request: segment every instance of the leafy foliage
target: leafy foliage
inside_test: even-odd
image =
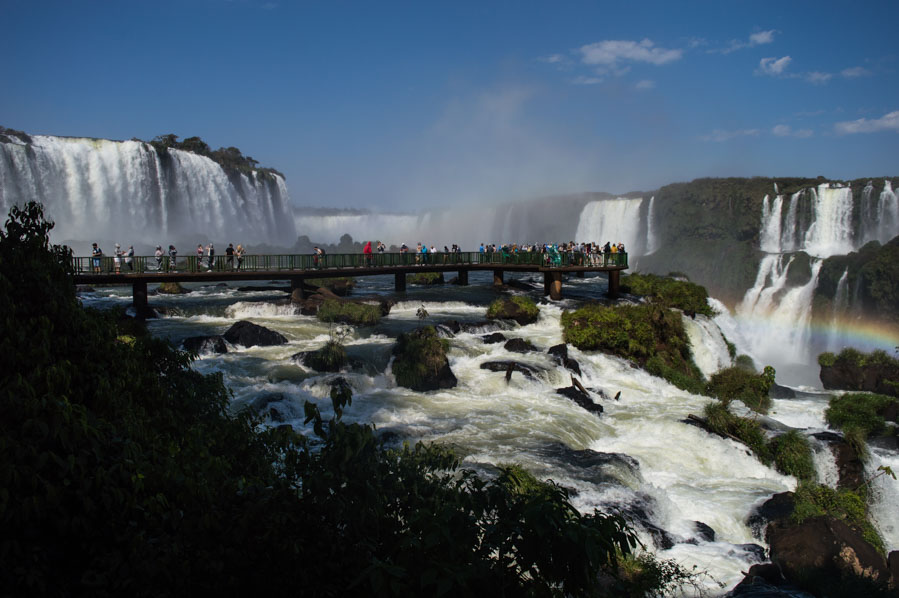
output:
[[[728,403],[733,400],[740,400],[750,408],[761,413],[766,413],[772,404],[768,392],[774,380],[773,369],[771,373],[758,374],[743,367],[735,366],[718,371],[712,375],[708,383],[708,394],[716,397],[723,402]]]
[[[825,420],[832,426],[843,429],[856,428],[866,436],[877,435],[881,434],[886,428],[886,421],[882,414],[888,406],[899,401],[899,399],[883,395],[864,393],[852,393],[839,396],[832,396],[825,412]]]
[[[313,369],[320,372],[335,372],[340,370],[347,362],[347,356],[346,351],[342,344],[334,340],[329,340],[323,347],[306,355],[304,363]]]
[[[382,315],[381,308],[377,305],[327,299],[322,304],[316,314],[320,321],[346,323],[362,326],[369,326],[377,324],[380,320]]]
[[[806,437],[796,430],[792,430],[772,439],[769,444],[770,452],[773,456],[776,469],[782,473],[793,476],[801,480],[814,480],[816,476],[815,466],[810,445]]]
[[[705,380],[693,361],[680,313],[651,304],[608,306],[595,303],[586,305],[572,312],[565,311],[562,315],[563,336],[565,341],[582,350],[597,350],[626,358],[647,369],[651,373],[662,377],[681,388],[699,394],[705,393]]]
[[[628,288],[631,293],[646,296],[650,301],[666,308],[675,308],[690,313],[697,313],[712,317],[716,314],[707,301],[708,295],[706,288],[689,281],[649,274],[635,273],[622,278],[622,285]]]
[[[216,594],[305,595],[460,595],[597,596],[606,591],[597,582],[601,573],[615,577],[618,563],[637,543],[623,518],[598,512],[582,514],[571,505],[566,489],[534,479],[519,468],[505,467],[489,482],[460,467],[458,459],[448,448],[420,444],[385,451],[371,426],[341,421],[353,398],[348,384],[336,381],[331,389],[332,419],[324,422],[317,404],[305,403],[310,439],[286,427],[261,431],[248,414],[229,415],[229,395],[219,375],[203,376],[189,367],[190,358],[164,341],[143,335],[122,343],[113,317],[82,308],[75,296],[65,248],[50,247],[40,206],[30,204],[21,210],[14,208],[0,241],[0,340],[5,360],[0,387],[0,587],[11,595],[151,596]],[[614,596],[627,592],[627,580],[618,580]]]
[[[443,274],[440,272],[421,272],[410,276],[408,283],[414,285],[425,285],[444,284],[444,279]]]
[[[795,506],[791,518],[798,524],[808,518],[825,515],[843,520],[849,526],[861,532],[864,539],[883,554],[885,550],[883,541],[872,524],[867,520],[867,506],[864,497],[856,491],[845,489],[834,489],[824,485],[820,485],[809,482],[801,482],[795,492]]]
[[[439,337],[436,330],[433,326],[425,326],[409,333],[401,334],[398,338],[394,350],[395,359],[392,366],[392,370],[398,385],[413,389],[422,389],[426,379],[437,375],[440,370],[447,366],[447,360],[446,353],[449,347],[448,341]]]

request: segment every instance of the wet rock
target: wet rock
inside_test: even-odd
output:
[[[480,369],[484,369],[494,372],[508,372],[510,368],[514,371],[520,372],[527,378],[534,379],[546,370],[539,367],[508,360],[493,361],[485,362],[480,365]]]
[[[275,331],[273,331],[248,321],[239,321],[233,325],[222,335],[224,339],[233,344],[240,345],[247,347],[256,346],[267,346],[287,344],[287,338]]]
[[[554,356],[559,363],[574,373],[581,375],[581,371],[578,362],[568,356],[568,345],[563,343],[549,348],[547,353]]]
[[[428,326],[400,335],[393,350],[395,357],[392,368],[397,384],[418,391],[428,391],[455,387],[458,382],[449,365],[446,355],[446,341],[441,339],[433,327]]]
[[[596,451],[589,449],[574,449],[562,443],[551,443],[539,451],[545,458],[558,462],[570,472],[573,477],[597,484],[612,482],[620,482],[625,479],[632,479],[639,478],[639,462],[634,458],[622,453],[608,453]]]
[[[165,282],[160,284],[156,291],[157,293],[162,294],[186,294],[192,292],[189,290],[184,288],[180,283],[176,282]]]
[[[285,400],[285,395],[278,393],[274,393],[260,396],[254,399],[246,408],[252,412],[263,417],[266,417],[272,421],[280,423],[286,421],[288,414],[286,409],[282,409],[281,405]]]
[[[771,562],[763,564],[754,564],[746,574],[744,579],[727,595],[732,598],[786,598],[799,595],[789,591],[798,589],[794,586],[790,585],[784,577],[779,567]]]
[[[773,383],[769,389],[769,393],[768,393],[771,398],[782,399],[789,399],[796,398],[796,392],[788,387]]]
[[[767,560],[767,551],[763,546],[753,543],[748,543],[744,544],[734,545],[741,552],[746,553],[750,561],[761,562]]]
[[[890,585],[895,589],[899,589],[899,550],[894,550],[889,553],[887,561],[890,574]]]
[[[87,293],[92,293],[96,292],[95,288],[88,285],[76,285],[75,292],[76,290],[76,294]]]
[[[712,542],[715,540],[716,535],[714,530],[708,525],[702,522],[698,521],[694,521],[694,527],[697,537],[703,541]]]
[[[227,345],[224,339],[221,335],[212,335],[210,336],[196,336],[187,338],[182,341],[182,346],[185,350],[195,354],[213,353],[220,354],[228,353]]]
[[[750,513],[746,521],[747,525],[751,530],[754,537],[762,540],[765,536],[765,530],[769,524],[777,522],[786,521],[792,514],[795,504],[794,494],[791,492],[784,492],[775,494],[763,503],[755,507]]]
[[[601,414],[603,411],[603,407],[599,404],[594,402],[589,395],[583,392],[575,386],[556,389],[556,393],[566,397],[570,399],[586,410],[592,413]]]
[[[513,338],[504,344],[504,349],[511,352],[522,353],[526,353],[538,350],[535,346],[527,340],[519,338]]]
[[[828,444],[831,451],[834,456],[837,469],[839,475],[838,488],[855,489],[859,487],[864,483],[865,477],[864,465],[857,452],[841,435],[830,432],[820,432],[812,435],[817,439]]]
[[[506,341],[507,339],[505,335],[501,333],[498,332],[487,335],[481,337],[484,344],[494,344]]]
[[[895,365],[886,363],[862,364],[856,362],[849,358],[838,357],[832,366],[821,366],[819,376],[824,388],[830,390],[836,389],[878,393],[890,396],[899,397],[899,385],[894,384],[899,378],[899,368]]]
[[[291,359],[300,363],[318,372],[336,372],[341,370],[348,362],[346,351],[340,344],[334,343],[329,343],[319,349],[312,351],[305,351],[299,352],[291,356]]]
[[[520,297],[498,299],[492,303],[488,311],[488,318],[492,319],[513,320],[523,326],[535,322],[539,316],[539,310],[530,299]]]
[[[825,516],[809,518],[800,524],[778,523],[769,526],[767,536],[770,547],[771,561],[779,566],[788,580],[793,581],[803,580],[805,585],[811,584],[816,586],[831,579],[838,580],[852,578],[886,585],[889,579],[889,572],[885,559],[857,532],[840,520]]]

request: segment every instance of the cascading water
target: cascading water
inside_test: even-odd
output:
[[[278,242],[292,245],[296,236],[285,179],[277,175],[230,173],[209,158],[171,148],[160,156],[150,144],[141,142],[43,136],[38,135],[25,142],[9,135],[10,142],[0,142],[0,208],[5,214],[11,206],[34,200],[42,202],[49,218],[55,221],[54,239],[84,241],[92,239],[149,245],[181,240],[210,240],[239,243]]]
[[[655,234],[654,211],[655,196],[651,196],[647,212],[647,219],[646,248],[645,253],[648,255],[653,253],[658,250],[658,241]]]
[[[877,198],[873,199],[873,183],[868,183],[863,192],[861,209],[862,213],[862,244],[875,240],[885,243],[894,237],[899,229],[899,196],[893,191],[891,181],[885,180],[883,189]]]
[[[623,242],[627,251],[636,256],[641,255],[646,251],[647,240],[644,236],[644,227],[640,212],[642,198],[618,198],[590,202],[583,209],[580,216],[575,237],[577,241],[603,243],[610,242],[616,243]]]
[[[726,341],[720,329],[714,320],[698,313],[695,317],[681,316],[689,340],[694,361],[706,379],[716,372],[731,365],[732,361]]]

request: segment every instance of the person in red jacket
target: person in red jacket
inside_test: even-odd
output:
[[[371,241],[368,241],[365,245],[363,249],[364,259],[366,265],[371,267],[372,263],[372,250]]]

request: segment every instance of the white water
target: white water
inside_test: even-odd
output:
[[[863,200],[862,204],[863,236],[861,244],[874,240],[885,243],[894,237],[899,229],[899,198],[892,188],[891,182],[888,180],[884,182],[884,188],[876,199],[872,199],[873,186],[870,182],[863,192]]]
[[[847,254],[855,249],[854,234],[852,223],[853,209],[852,192],[849,187],[832,187],[828,184],[821,184],[817,190],[810,189],[813,199],[814,220],[805,235],[802,249],[811,255],[824,258],[834,255]]]
[[[163,160],[150,145],[142,142],[56,137],[35,135],[30,143],[0,143],[0,208],[5,214],[11,206],[34,200],[43,202],[48,217],[57,223],[52,233],[55,241],[100,241],[107,245],[116,242],[148,246],[178,241],[227,243],[276,242],[292,244],[296,237],[286,184],[279,175],[268,181],[256,175],[228,174],[211,159],[171,148]],[[87,245],[74,249],[86,252]]]
[[[647,212],[647,224],[646,255],[651,254],[658,250],[659,243],[655,231],[654,210],[655,196],[651,196]]]
[[[704,376],[708,378],[717,371],[731,366],[732,362],[724,336],[715,321],[701,314],[697,314],[694,319],[683,314],[682,320],[689,340],[694,361]]]
[[[590,202],[583,209],[580,216],[575,237],[579,242],[595,242],[602,245],[608,242],[616,243],[623,242],[627,251],[639,256],[647,245],[647,241],[643,236],[643,228],[640,210],[642,198],[631,199],[623,198],[617,198]]]

